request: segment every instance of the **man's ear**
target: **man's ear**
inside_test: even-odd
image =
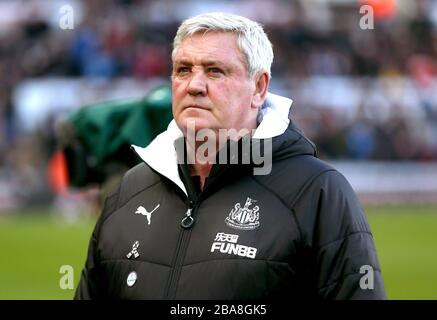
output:
[[[270,80],[270,78],[267,72],[262,72],[255,76],[255,89],[252,100],[252,108],[254,108],[259,109],[264,102],[266,97],[267,92]]]

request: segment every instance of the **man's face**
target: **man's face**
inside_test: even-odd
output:
[[[210,32],[203,34],[196,34],[184,40],[177,50],[173,64],[172,81],[172,97],[173,115],[178,125],[185,134],[187,129],[187,122],[195,121],[196,130],[207,128],[216,130],[221,129],[253,129],[256,124],[256,117],[259,105],[252,100],[255,90],[255,80],[250,79],[247,72],[244,57],[237,46],[237,36],[231,33],[215,32]]]

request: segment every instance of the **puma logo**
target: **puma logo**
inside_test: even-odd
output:
[[[149,226],[151,223],[151,215],[155,210],[159,208],[160,204],[158,204],[152,211],[148,212],[143,206],[139,206],[136,211],[135,214],[140,214],[146,216],[148,224]]]

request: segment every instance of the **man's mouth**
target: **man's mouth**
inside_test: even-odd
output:
[[[191,108],[200,109],[206,110],[210,110],[210,109],[204,106],[196,104],[191,104],[187,106],[186,105],[185,109]]]

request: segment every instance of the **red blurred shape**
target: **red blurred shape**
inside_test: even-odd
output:
[[[435,77],[437,73],[437,67],[432,57],[424,54],[415,54],[410,57],[407,64],[409,71],[413,78],[419,85],[423,87],[427,87],[432,84]]]
[[[49,162],[48,173],[48,177],[49,183],[54,192],[58,194],[67,194],[68,182],[69,178],[68,175],[68,171],[66,159],[64,154],[62,150],[60,150],[53,154]]]
[[[360,5],[368,5],[372,7],[376,19],[381,20],[388,19],[394,16],[396,12],[397,8],[395,0],[360,0]]]

